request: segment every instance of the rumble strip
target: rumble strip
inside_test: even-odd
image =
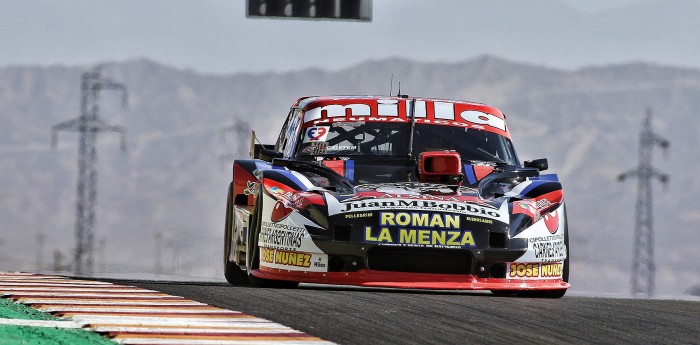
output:
[[[23,273],[12,273],[0,272],[0,292],[2,296],[60,318],[67,324],[73,324],[98,333],[120,344],[311,344],[334,344],[282,325],[236,311],[232,311],[156,291],[98,281],[76,280],[63,277]]]

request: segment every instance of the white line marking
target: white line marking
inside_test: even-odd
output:
[[[4,281],[6,283],[15,283],[20,282],[30,284],[32,283],[37,284],[42,283],[59,284],[63,283],[68,284],[85,284],[108,285],[115,285],[108,282],[104,282],[85,280],[74,280],[62,278],[51,279],[47,279],[46,277],[4,277],[0,276],[0,280]]]
[[[303,332],[289,328],[280,328],[276,329],[272,328],[258,328],[254,327],[242,328],[243,327],[235,328],[193,328],[181,327],[177,328],[151,327],[126,327],[104,326],[91,327],[92,329],[98,332],[118,332],[125,333],[134,332],[143,333],[166,334],[176,333],[179,334],[205,334],[209,333],[214,334],[239,333],[267,333],[271,334],[284,333],[297,333],[301,335],[305,335]]]
[[[100,299],[89,300],[67,299],[47,299],[19,298],[15,301],[27,305],[61,305],[84,306],[92,305],[111,306],[161,306],[166,307],[171,306],[175,307],[182,306],[205,306],[208,304],[184,299],[180,300],[135,300],[131,301],[127,300],[116,300]]]
[[[179,326],[208,326],[206,325],[226,327],[230,325],[234,326],[241,325],[250,325],[255,324],[264,325],[277,324],[271,321],[254,317],[249,317],[237,319],[227,318],[215,319],[207,318],[205,319],[196,317],[188,318],[166,319],[161,317],[145,316],[129,316],[123,317],[99,315],[90,317],[76,316],[71,319],[80,323],[119,325],[152,325]]]
[[[83,326],[79,324],[70,320],[61,321],[57,320],[38,320],[16,319],[12,319],[0,318],[0,325],[28,326],[37,327],[44,327],[67,328],[80,328]]]
[[[0,281],[0,288],[4,286],[11,287],[15,286],[20,287],[20,286],[33,287],[95,287],[114,286],[110,283],[76,283],[72,282],[60,283],[50,282],[52,283],[31,282],[15,281],[11,282],[5,281]]]
[[[268,324],[273,322],[267,320],[255,317],[229,318],[184,318],[170,319],[157,316],[129,316],[107,315],[77,315],[72,317],[72,320],[81,324],[123,324],[156,325],[160,324],[164,325],[201,326],[207,325],[218,326],[245,324],[253,324],[257,323]]]
[[[49,293],[58,292],[93,292],[116,293],[161,293],[156,291],[136,288],[114,288],[92,287],[82,288],[84,287],[0,287],[0,291],[15,292],[45,292]]]
[[[83,328],[102,333],[109,333],[113,341],[125,344],[218,344],[261,344],[334,344],[289,327],[236,311],[224,309],[157,291],[103,282],[74,280],[60,277],[25,274],[9,274],[0,272],[0,295],[10,298],[16,302],[26,304],[38,310],[64,316],[64,320],[55,321],[0,319],[0,324],[23,325],[39,325],[45,327]]]
[[[229,323],[225,324],[221,323],[211,323],[207,324],[203,323],[194,325],[165,325],[161,323],[143,324],[130,324],[126,323],[122,324],[92,324],[90,325],[94,330],[101,327],[106,329],[115,328],[125,328],[154,329],[176,329],[199,330],[220,330],[255,329],[266,330],[264,329],[278,330],[282,329],[289,330],[293,330],[292,328],[279,324],[267,321],[269,322],[250,323],[252,322],[240,323]]]
[[[47,292],[43,293],[33,292],[1,292],[2,295],[7,296],[38,296],[53,297],[51,296],[60,297],[74,297],[78,298],[83,297],[101,297],[105,298],[112,297],[132,297],[155,298],[171,298],[173,297],[165,294],[149,293],[150,294],[139,293],[113,293],[105,294],[95,293],[65,292],[67,293],[59,292]]]
[[[121,338],[117,339],[115,337],[112,341],[123,344],[163,345],[239,345],[243,344],[248,345],[278,345],[282,344],[297,345],[332,345],[333,343],[321,340],[314,341],[313,339],[305,340],[270,340],[266,341],[253,339],[247,340],[214,340],[192,339],[163,339],[141,338],[129,338],[125,339]]]
[[[200,308],[188,306],[181,308],[166,308],[159,306],[134,307],[116,306],[103,307],[99,306],[37,306],[33,307],[47,313],[58,312],[66,313],[77,312],[111,312],[115,313],[130,312],[141,312],[145,314],[152,313],[171,313],[175,314],[186,313],[217,313],[222,314],[241,315],[239,313],[208,306],[204,306],[204,308]]]

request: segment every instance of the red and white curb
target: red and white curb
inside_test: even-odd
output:
[[[283,325],[236,311],[232,311],[156,291],[98,281],[76,280],[63,277],[23,273],[12,273],[0,272],[0,294],[5,297],[60,318],[64,321],[52,321],[6,320],[5,324],[76,328],[80,327],[97,332],[120,344],[305,344],[319,345],[334,344]]]

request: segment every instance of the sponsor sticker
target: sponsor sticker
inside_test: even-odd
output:
[[[260,185],[260,184],[253,181],[246,181],[246,187],[244,190],[244,195],[255,195],[257,192]]]
[[[485,207],[481,205],[456,201],[451,202],[445,201],[414,199],[372,199],[368,200],[358,200],[341,202],[340,213],[355,212],[361,212],[377,210],[422,210],[434,212],[447,212],[472,216],[487,218],[504,222],[508,222],[507,214],[501,210],[497,210],[490,207]]]
[[[359,213],[355,213],[345,214],[344,217],[346,219],[365,218],[368,218],[373,216],[373,213],[369,212],[363,212]]]
[[[343,160],[323,160],[322,164],[342,176],[345,176],[345,161]]]
[[[347,160],[345,164],[345,172],[344,176],[349,179],[349,180],[354,181],[354,174],[355,170],[354,165],[354,160]]]
[[[528,242],[528,252],[538,261],[556,261],[566,259],[566,246],[564,242],[564,234],[558,234],[556,235],[536,237],[529,238]]]
[[[305,228],[282,223],[264,221],[262,224],[259,236],[259,245],[267,247],[283,249],[299,249],[302,245],[302,240],[306,233]]]
[[[330,126],[314,126],[306,129],[303,143],[318,142],[325,142],[328,135]]]
[[[508,267],[507,278],[514,279],[553,279],[562,278],[563,270],[563,262],[552,262],[532,263],[516,262],[508,263]]]
[[[297,270],[321,272],[326,272],[328,264],[327,263],[328,259],[326,254],[319,254],[302,252],[296,251],[282,250],[265,247],[260,247],[260,265],[266,267],[280,269]]]
[[[368,226],[364,227],[364,242],[391,245],[417,247],[452,248],[475,247],[475,242],[471,231],[460,229],[460,215],[456,214],[425,212],[379,212],[379,227]]]
[[[496,109],[477,109],[472,105],[441,101],[423,100],[412,101],[408,105],[406,100],[398,101],[390,99],[379,99],[374,101],[364,100],[359,100],[355,103],[339,102],[339,104],[321,104],[305,111],[304,118],[304,124],[312,123],[317,125],[323,123],[331,125],[335,123],[362,122],[408,122],[408,110],[412,105],[414,109],[413,115],[416,123],[456,126],[494,132],[509,137],[505,119],[500,115],[490,114]]]
[[[301,154],[308,155],[321,155],[326,154],[327,150],[327,142],[315,141],[314,142],[310,142],[306,143],[306,141],[304,147],[301,151]]]

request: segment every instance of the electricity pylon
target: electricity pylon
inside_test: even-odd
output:
[[[665,184],[669,179],[668,175],[658,172],[652,165],[652,148],[658,145],[664,150],[668,148],[669,142],[652,131],[651,124],[651,110],[647,110],[646,116],[640,136],[639,153],[639,162],[637,168],[619,175],[619,181],[623,181],[629,177],[638,177],[638,186],[636,206],[635,233],[633,252],[633,259],[630,285],[631,295],[641,294],[651,298],[654,294],[655,282],[654,237],[652,205],[653,207],[651,179],[655,178]]]
[[[127,97],[127,91],[125,85],[101,77],[102,66],[97,66],[82,75],[81,82],[81,112],[78,118],[60,123],[52,127],[52,145],[55,146],[57,142],[57,132],[62,130],[80,132],[79,145],[77,193],[75,228],[76,244],[74,256],[74,274],[79,275],[92,275],[93,265],[93,249],[95,222],[95,209],[97,197],[97,166],[97,153],[96,142],[98,133],[105,132],[115,132],[121,134],[121,148],[125,151],[126,143],[125,129],[120,126],[111,125],[99,118],[99,100],[100,92],[107,89],[122,91],[122,103],[126,107]]]

